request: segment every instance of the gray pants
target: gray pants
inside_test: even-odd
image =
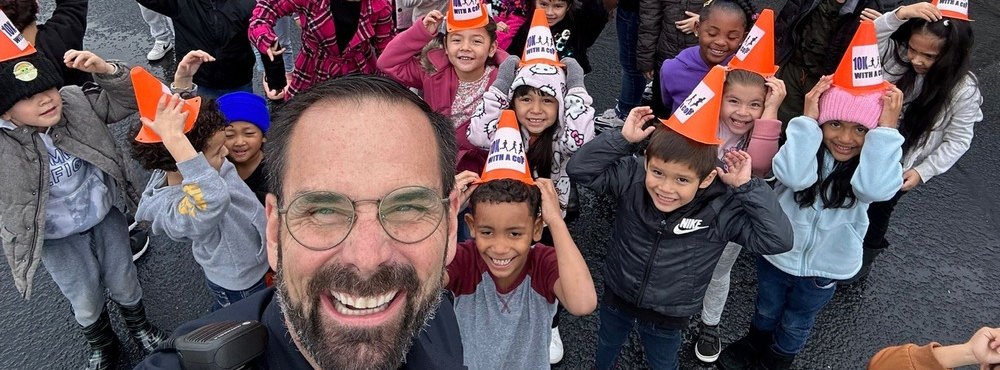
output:
[[[46,239],[43,246],[42,259],[43,264],[63,294],[70,302],[77,322],[83,326],[91,325],[97,321],[105,306],[105,288],[109,291],[110,299],[122,305],[135,305],[139,303],[142,293],[135,267],[132,261],[128,230],[125,217],[119,209],[112,207],[103,220],[88,231],[58,239]]]
[[[725,248],[713,272],[712,280],[708,286],[704,297],[702,314],[701,319],[704,324],[714,326],[720,323],[722,314],[728,297],[731,274],[731,270],[737,259],[742,248],[739,244],[729,242]]]

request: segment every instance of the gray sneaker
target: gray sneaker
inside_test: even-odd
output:
[[[711,363],[717,360],[721,351],[721,340],[718,334],[718,325],[714,326],[709,326],[702,322],[699,325],[699,336],[695,346],[695,353],[697,358],[702,362]]]
[[[165,57],[168,52],[174,48],[174,42],[171,40],[156,40],[150,51],[147,54],[147,60],[151,62],[159,61]]]
[[[599,133],[610,129],[619,130],[624,124],[624,120],[618,118],[617,114],[616,109],[612,108],[605,111],[599,116],[595,118],[595,128]]]

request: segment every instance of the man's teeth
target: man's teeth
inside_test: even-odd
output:
[[[358,297],[339,292],[331,291],[331,295],[335,298],[334,306],[339,313],[346,315],[354,315],[356,316],[372,314],[383,311],[386,309],[397,293],[395,291],[378,296]]]
[[[492,262],[496,265],[501,266],[505,266],[509,264],[510,264],[513,259],[514,258],[503,259],[499,259],[491,258]]]

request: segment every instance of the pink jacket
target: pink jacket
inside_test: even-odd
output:
[[[751,139],[746,150],[751,157],[752,165],[752,174],[759,177],[765,177],[771,172],[772,160],[778,151],[778,142],[780,135],[782,125],[780,120],[774,119],[756,119],[750,137]]]
[[[414,26],[403,32],[389,42],[384,51],[377,61],[377,67],[388,76],[409,87],[422,90],[424,99],[433,110],[446,116],[451,116],[451,108],[459,83],[458,77],[443,49],[436,49],[428,52],[427,57],[437,72],[429,72],[420,65],[420,50],[437,35],[429,34],[422,24],[422,18],[414,22]],[[480,174],[485,164],[486,152],[469,143],[466,133],[470,122],[455,122],[459,149],[457,172],[469,170]],[[499,47],[493,57],[486,62],[498,65],[509,55]],[[488,87],[496,79],[497,69],[493,69],[489,76]]]

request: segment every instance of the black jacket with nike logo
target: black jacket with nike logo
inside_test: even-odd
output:
[[[755,253],[777,254],[789,251],[793,245],[792,228],[773,191],[762,179],[756,178],[737,188],[730,187],[718,179],[705,189],[700,189],[691,202],[670,213],[660,212],[655,206],[645,187],[645,158],[631,155],[633,146],[617,131],[603,134],[581,148],[570,160],[567,169],[571,181],[601,193],[614,195],[618,200],[615,220],[603,271],[606,289],[637,308],[672,317],[689,317],[699,311],[714,269],[727,243],[732,241]]]

